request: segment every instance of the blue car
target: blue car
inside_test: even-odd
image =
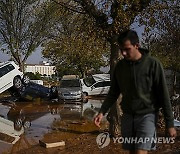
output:
[[[16,90],[11,90],[11,95],[19,98],[25,100],[32,100],[37,98],[48,99],[54,99],[58,97],[58,94],[56,86],[52,86],[51,88],[46,87],[42,85],[31,82],[27,85],[24,85],[17,91],[18,90],[14,91]]]

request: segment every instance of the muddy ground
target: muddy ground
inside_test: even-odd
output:
[[[96,137],[101,133],[107,131],[108,123],[104,117],[100,130],[94,125],[92,120],[95,115],[98,111],[103,101],[103,98],[93,98],[89,99],[87,103],[83,104],[79,103],[74,103],[60,104],[56,102],[37,100],[34,102],[19,102],[7,101],[7,99],[0,98],[0,116],[11,121],[16,122],[20,119],[25,122],[25,121],[29,121],[31,125],[26,128],[21,128],[24,132],[20,137],[19,141],[18,141],[14,145],[2,142],[3,138],[0,134],[0,153],[7,154],[11,153],[24,154],[34,154],[32,153],[41,154],[52,154],[65,153],[69,154],[73,153],[76,154],[93,153],[97,154],[102,153],[128,153],[122,149],[121,144],[118,143],[114,144],[112,139],[109,145],[103,148],[99,148],[96,142]],[[176,139],[174,144],[161,144],[163,143],[157,145],[157,150],[150,153],[180,153],[180,130],[178,130],[178,135]],[[65,146],[53,148],[45,148],[40,145],[38,140],[48,143],[56,142],[65,141]],[[164,136],[164,132],[163,128],[158,128],[158,136]]]

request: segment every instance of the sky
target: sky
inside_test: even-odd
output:
[[[48,59],[43,59],[43,57],[41,53],[41,48],[37,48],[35,52],[33,52],[31,56],[27,59],[26,63],[29,64],[39,64],[39,62],[43,60],[47,60]],[[135,23],[130,27],[133,29],[137,31],[138,35],[140,38],[140,39],[142,38],[142,34],[144,30],[144,27],[143,26],[139,27],[137,23]],[[0,62],[2,62],[6,61],[10,59],[10,55],[9,57],[8,55],[3,53],[0,51]]]
[[[35,52],[33,52],[31,56],[27,59],[26,63],[29,64],[39,64],[39,62],[43,60],[47,60],[48,59],[43,59],[41,52],[41,49],[39,48],[37,48]],[[8,61],[10,58],[11,57],[6,54],[1,52],[0,53],[0,60],[1,62]]]

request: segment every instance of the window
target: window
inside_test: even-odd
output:
[[[5,67],[0,68],[1,76],[0,74],[1,77],[8,73],[9,71],[8,72],[7,66],[3,66]]]
[[[1,68],[0,69],[0,77],[4,76],[6,74],[16,68],[11,64],[10,64],[5,66]]]
[[[94,86],[95,88],[104,87],[103,84],[103,82],[98,82],[100,83],[96,83]]]
[[[110,86],[110,81],[105,81],[97,83],[93,86],[96,88],[101,87],[105,87]]]
[[[72,79],[74,80],[61,80],[60,85],[61,88],[76,87],[80,87],[81,85],[80,86],[80,81],[76,79]]]
[[[4,76],[3,75],[0,67],[0,77]]]
[[[10,65],[7,65],[7,70],[8,68],[9,72],[15,69],[15,68],[12,64],[8,64]]]
[[[83,81],[87,87],[89,87],[95,83],[95,81],[93,77],[92,76],[90,77],[84,78]]]
[[[106,86],[110,86],[111,84],[111,82],[109,81],[104,81],[103,84],[104,88]]]

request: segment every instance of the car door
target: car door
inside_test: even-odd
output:
[[[103,82],[99,82],[92,85],[94,86],[91,86],[91,95],[100,95],[104,93],[104,91]]]
[[[102,82],[95,83],[91,88],[91,95],[104,95],[108,94],[108,93],[110,86],[110,81],[100,81]]]
[[[108,94],[110,87],[111,82],[109,81],[104,81],[103,83],[103,87],[104,91],[103,89],[103,94]]]

